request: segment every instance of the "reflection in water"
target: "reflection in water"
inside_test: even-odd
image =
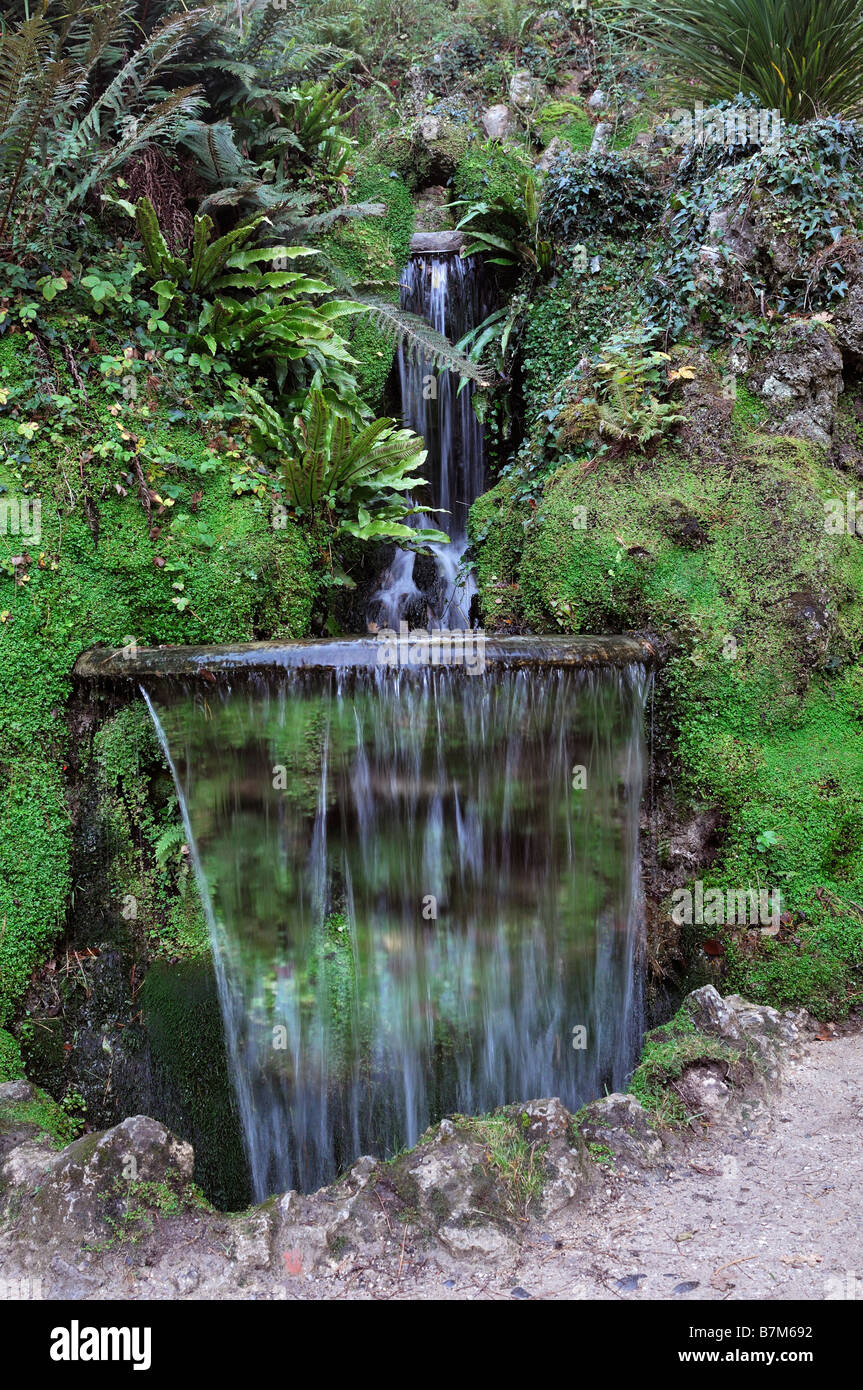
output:
[[[248,681],[207,698],[159,690],[157,728],[172,759],[213,936],[228,1050],[256,1198],[292,1187],[313,1190],[364,1151],[383,1155],[415,1142],[428,1124],[448,1112],[482,1113],[504,1103],[557,1094],[571,1107],[621,1085],[634,1062],[642,1024],[637,829],[642,780],[643,672],[634,667],[590,675],[560,669],[504,671],[474,679],[458,671],[284,671],[265,684]]]

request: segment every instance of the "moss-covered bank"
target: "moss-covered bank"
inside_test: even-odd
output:
[[[69,732],[65,717],[73,663],[83,649],[98,643],[222,642],[307,633],[317,590],[315,542],[288,519],[275,530],[267,506],[246,484],[242,445],[218,413],[217,392],[203,382],[198,393],[177,395],[139,356],[126,362],[137,370],[138,391],[130,400],[120,389],[123,355],[95,338],[63,337],[59,325],[52,342],[43,333],[10,332],[0,344],[0,384],[6,404],[0,415],[0,484],[18,508],[0,534],[0,760],[3,784],[0,851],[0,1025],[8,1024],[36,965],[43,960],[64,920],[70,893],[73,814],[70,777],[88,753]],[[143,731],[125,725],[103,741],[106,775],[134,756]]]

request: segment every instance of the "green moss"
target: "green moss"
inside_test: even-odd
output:
[[[50,1137],[56,1148],[62,1148],[76,1138],[81,1126],[79,1121],[71,1116],[46,1093],[39,1090],[34,1100],[6,1103],[0,1112],[0,1130],[4,1126],[32,1125]]]
[[[382,218],[371,217],[345,222],[325,240],[327,254],[355,284],[374,282],[377,294],[397,304],[399,297],[398,283],[401,271],[410,257],[410,242],[415,224],[415,214],[408,188],[403,178],[382,166],[364,160],[359,166],[351,182],[349,196],[353,202],[376,202],[386,204],[386,215]],[[354,320],[349,332],[351,351],[358,365],[356,371],[360,394],[376,412],[384,409],[386,387],[394,356],[393,338],[379,332],[372,322],[364,318]]]
[[[769,416],[769,410],[765,403],[754,396],[743,382],[737,382],[735,389],[735,399],[732,414],[732,418],[735,425],[743,427],[756,427],[766,421]]]
[[[20,1050],[17,1040],[7,1031],[0,1029],[0,1083],[22,1078],[25,1074]]]
[[[589,150],[594,136],[594,126],[582,102],[570,100],[553,100],[541,109],[536,119],[544,142],[548,143],[552,138],[557,137],[568,144],[575,150]]]
[[[625,150],[629,148],[636,136],[648,130],[651,124],[650,117],[646,115],[641,114],[625,122],[616,129],[610,142],[610,148],[615,151]]]
[[[467,124],[461,120],[449,120],[446,112],[440,112],[441,122],[439,137],[433,141],[424,141],[416,129],[410,130],[402,128],[389,129],[382,132],[371,147],[371,157],[389,172],[397,173],[413,192],[433,184],[446,184],[451,181],[473,138]]]
[[[455,173],[453,191],[456,199],[480,200],[501,205],[517,225],[523,221],[524,184],[527,174],[531,172],[532,166],[526,150],[514,145],[505,146],[498,142],[490,141],[481,144],[471,144],[459,162]]]
[[[502,631],[513,625],[520,626],[522,618],[522,600],[518,576],[525,539],[525,526],[531,523],[515,485],[511,480],[505,479],[478,499],[470,511],[470,530],[475,549],[477,578],[483,597],[487,623]]]
[[[105,1239],[84,1245],[84,1249],[101,1252],[136,1246],[153,1233],[159,1220],[187,1212],[206,1212],[213,1210],[195,1183],[187,1183],[178,1176],[172,1176],[161,1182],[116,1179],[107,1191],[99,1194],[99,1199],[105,1206],[104,1219],[110,1233]]]
[[[674,1126],[689,1123],[691,1117],[672,1084],[688,1067],[701,1062],[720,1061],[732,1066],[741,1054],[718,1039],[696,1031],[687,1010],[683,1007],[668,1023],[646,1034],[640,1063],[633,1074],[628,1090],[660,1124]]]
[[[139,997],[150,1042],[150,1058],[164,1104],[163,1120],[170,1129],[192,1143],[195,1153],[195,1178],[211,1200],[222,1210],[235,1210],[246,1205],[249,1195],[246,1162],[229,1080],[222,1018],[211,964],[206,961],[188,961],[169,964],[157,961],[148,971]]]
[[[543,1158],[548,1145],[529,1143],[522,1133],[518,1117],[509,1112],[501,1112],[490,1115],[473,1118],[453,1116],[457,1128],[463,1136],[486,1147],[485,1160],[501,1195],[506,1214],[523,1220],[541,1195],[545,1178]]]
[[[29,335],[17,334],[0,341],[0,382],[12,392],[0,419],[0,452],[9,489],[41,499],[41,537],[29,540],[20,534],[0,535],[0,952],[0,1025],[7,1022],[33,971],[62,924],[70,891],[70,816],[65,789],[71,752],[63,718],[76,656],[93,644],[223,642],[254,639],[263,630],[274,637],[306,634],[318,588],[310,539],[292,524],[274,531],[262,500],[234,492],[242,482],[237,463],[211,449],[203,429],[193,424],[192,402],[162,412],[142,398],[118,411],[94,373],[86,403],[67,419],[55,412],[26,440],[16,422],[29,416],[26,394],[35,375]],[[174,504],[148,520],[128,471],[127,426],[139,433],[141,456],[156,492]],[[203,382],[195,413],[212,401]],[[11,557],[24,554],[24,565],[12,566]]]

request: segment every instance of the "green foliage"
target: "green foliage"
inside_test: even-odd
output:
[[[98,801],[100,827],[107,849],[105,894],[116,917],[130,894],[135,900],[135,931],[149,934],[151,954],[197,955],[208,950],[207,930],[191,878],[189,860],[182,852],[185,836],[172,783],[148,713],[142,702],[121,708],[100,726],[93,739],[94,790]]]
[[[298,387],[312,376],[327,380],[350,392],[355,384],[349,369],[353,363],[345,341],[332,325],[338,318],[361,312],[356,302],[332,300],[330,284],[297,271],[264,268],[315,255],[311,249],[297,246],[249,247],[248,243],[262,219],[258,216],[213,241],[213,220],[207,215],[195,217],[191,255],[188,265],[170,253],[160,231],[152,204],[144,197],[135,211],[146,257],[146,268],[158,300],[158,310],[149,327],[158,329],[168,317],[180,318],[188,313],[188,337],[201,365],[201,352],[223,357],[255,378],[268,369],[278,389]],[[187,294],[194,297],[187,306]]]
[[[644,253],[637,243],[602,240],[591,244],[591,252],[600,257],[599,269],[592,273],[586,247],[558,250],[554,281],[537,289],[526,311],[521,361],[526,427],[529,433],[537,427],[552,428],[557,416],[557,409],[565,396],[564,385],[581,358],[593,359],[621,322],[644,319]]]
[[[30,1125],[49,1137],[54,1147],[61,1150],[78,1136],[82,1127],[82,1122],[68,1113],[67,1109],[60,1105],[47,1093],[37,1088],[35,1098],[25,1101],[7,1102],[0,1106],[0,1135],[6,1125],[13,1127]],[[16,1077],[23,1076],[23,1070],[18,1070]]]
[[[298,45],[328,46],[332,50],[338,50],[338,62],[358,73],[368,82],[369,75],[375,82],[395,71],[405,72],[410,62],[411,45],[424,45],[450,30],[455,20],[449,0],[297,0],[290,12],[291,33]]]
[[[836,473],[813,456],[812,446],[738,426],[742,432],[723,462],[661,450],[653,460],[620,463],[608,453],[592,468],[569,458],[540,488],[537,508],[520,499],[514,480],[506,479],[472,509],[472,523],[486,626],[500,617],[521,628],[587,633],[638,628],[665,632],[673,650],[657,681],[655,740],[678,751],[675,787],[722,814],[724,828],[721,852],[704,879],[707,887],[778,887],[793,923],[780,940],[730,928],[726,947],[730,983],[746,995],[778,1007],[805,1002],[820,1016],[841,1015],[861,996],[861,935],[854,905],[863,903],[863,762],[861,678],[855,659],[863,641],[863,553],[855,536],[828,536],[824,529],[824,500],[836,493]],[[833,616],[831,634],[822,651],[810,651],[787,604],[791,587],[823,594]],[[736,639],[729,658],[726,637]]]
[[[855,124],[823,120],[785,131],[779,146],[735,151],[709,145],[689,148],[681,164],[653,274],[653,313],[677,335],[696,316],[710,329],[731,329],[745,337],[753,304],[763,304],[775,313],[829,308],[841,300],[847,291],[847,274],[842,239],[863,227],[863,136]],[[711,236],[710,217],[745,209],[754,251],[742,266],[734,252]],[[699,263],[699,249],[712,241],[719,246],[718,261],[711,271]]]
[[[718,1061],[730,1067],[739,1060],[740,1053],[721,1040],[695,1030],[686,1008],[680,1010],[668,1023],[648,1033],[645,1037],[641,1059],[633,1074],[628,1089],[652,1116],[655,1124],[672,1127],[689,1124],[695,1117],[688,1112],[674,1084],[688,1066]]]
[[[763,107],[780,110],[784,119],[799,123],[821,116],[855,117],[863,113],[863,6],[859,0],[673,0],[624,0],[624,8],[640,16],[640,31],[667,64],[673,89],[687,102],[691,99],[693,79],[706,99],[732,99],[740,93],[752,93]]]
[[[519,1117],[506,1110],[484,1117],[470,1118],[454,1115],[453,1120],[464,1137],[485,1147],[485,1161],[500,1187],[505,1215],[523,1220],[539,1200],[543,1189],[545,1177],[543,1160],[547,1145],[529,1142],[522,1133]]]
[[[265,621],[268,635],[306,635],[319,586],[312,574],[315,542],[288,519],[275,531],[261,494],[236,495],[230,465],[239,473],[252,453],[237,422],[238,438],[228,435],[222,404],[203,380],[154,351],[151,363],[136,348],[101,357],[86,348],[94,322],[84,315],[80,328],[73,321],[46,324],[47,369],[29,332],[10,333],[0,343],[0,382],[7,402],[0,410],[0,482],[13,494],[42,498],[41,538],[38,545],[19,535],[0,536],[0,651],[0,789],[0,1027],[7,1025],[36,965],[46,957],[65,916],[70,888],[71,825],[66,796],[70,742],[61,716],[71,691],[71,670],[81,650],[100,641],[118,647],[131,635],[141,644],[253,640]],[[87,373],[78,386],[67,362],[64,345]],[[147,376],[158,370],[159,397],[146,388]],[[134,396],[123,388],[123,377],[142,383]],[[9,558],[24,553],[25,566],[13,567]],[[18,433],[21,422],[33,426],[29,438]]]
[[[459,229],[469,228],[467,244],[462,251],[463,257],[482,252],[488,263],[514,270],[525,268],[532,272],[546,273],[551,263],[551,244],[539,236],[539,201],[535,178],[528,173],[519,183],[520,200],[513,206],[512,199],[490,203],[484,200],[467,203],[467,208],[457,225]]]
[[[196,1183],[184,1183],[178,1175],[172,1173],[162,1182],[115,1178],[107,1190],[99,1194],[99,1199],[105,1206],[103,1218],[110,1232],[107,1237],[90,1243],[83,1248],[96,1252],[118,1251],[134,1247],[153,1233],[160,1218],[186,1212],[207,1212],[209,1205]]]
[[[16,1039],[7,1031],[0,1029],[0,1083],[18,1079],[24,1077],[24,1068],[19,1045]]]
[[[336,531],[363,540],[386,538],[406,542],[447,540],[445,534],[434,531],[421,532],[405,523],[405,518],[416,510],[407,493],[426,482],[415,474],[427,455],[421,438],[408,429],[398,429],[392,420],[384,418],[370,422],[356,431],[352,421],[316,390],[309,394],[302,415],[295,420],[301,453],[283,458],[281,464],[287,495],[294,506],[313,517],[323,512]],[[278,418],[270,411],[261,418],[261,426],[267,430],[267,442],[276,449],[284,445]]]
[[[347,110],[339,110],[347,89],[328,91],[326,85],[319,82],[307,82],[284,93],[281,103],[280,122],[282,129],[276,138],[302,153],[308,161],[329,165],[336,174],[341,173],[354,143],[346,136],[342,128],[348,116]]]
[[[473,0],[480,24],[507,47],[519,48],[528,36],[539,16],[539,10],[532,0]]]
[[[612,233],[636,232],[657,215],[661,204],[661,196],[656,180],[644,164],[634,157],[607,152],[603,152],[590,156],[563,154],[552,165],[544,184],[540,223],[544,235],[561,242],[589,244],[591,238]]]
[[[592,369],[595,395],[586,394],[588,384],[583,382],[578,397],[562,409],[558,418],[562,444],[579,444],[591,433],[640,448],[669,432],[686,418],[673,402],[659,400],[659,392],[668,388],[664,365],[670,359],[668,354],[650,346],[656,335],[643,328],[635,327],[610,338]]]
[[[201,106],[197,88],[158,92],[158,81],[194,35],[205,12],[201,9],[177,13],[158,24],[148,36],[136,44],[126,0],[111,0],[95,9],[87,0],[72,0],[60,24],[51,13],[53,0],[43,0],[17,27],[0,31],[0,249],[19,257],[49,249],[90,192],[118,171],[131,155],[153,141],[175,139],[184,122]]]
[[[504,209],[507,221],[517,226],[524,222],[524,185],[533,168],[526,152],[519,146],[507,147],[496,141],[470,144],[458,165],[454,179],[454,190],[457,200],[463,203],[480,202]]]
[[[379,204],[384,216],[343,221],[321,239],[325,273],[335,265],[354,287],[376,283],[378,296],[398,305],[400,272],[410,257],[410,241],[415,227],[415,212],[408,188],[402,179],[383,167],[363,159],[356,170],[349,186],[349,196],[356,198],[361,205]],[[387,382],[393,363],[396,342],[392,333],[377,327],[367,315],[352,320],[348,332],[351,353],[355,360],[359,396],[376,412],[383,408]]]

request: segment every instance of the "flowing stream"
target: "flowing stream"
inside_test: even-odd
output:
[[[428,358],[403,345],[398,354],[403,421],[425,439],[428,455],[423,474],[429,479],[432,508],[441,510],[423,515],[419,523],[447,532],[451,543],[431,546],[438,577],[431,590],[421,591],[415,580],[415,552],[398,548],[370,601],[368,619],[377,628],[397,629],[403,617],[422,616],[421,627],[457,630],[470,626],[470,606],[476,588],[472,573],[466,562],[468,509],[484,489],[485,465],[483,427],[473,410],[473,385],[450,372],[437,373]],[[451,255],[413,255],[401,277],[401,306],[422,317],[440,333],[456,342],[487,315],[490,306],[486,301],[480,258]]]
[[[623,1084],[637,1054],[642,1024],[642,994],[638,822],[643,773],[642,725],[646,678],[640,665],[594,672],[540,666],[470,675],[459,669],[283,670],[263,679],[223,680],[203,697],[174,682],[153,683],[145,696],[175,782],[212,939],[230,1066],[255,1198],[292,1187],[313,1190],[364,1151],[385,1155],[415,1142],[429,1123],[449,1112],[483,1113],[501,1104],[558,1094],[571,1108]]]

